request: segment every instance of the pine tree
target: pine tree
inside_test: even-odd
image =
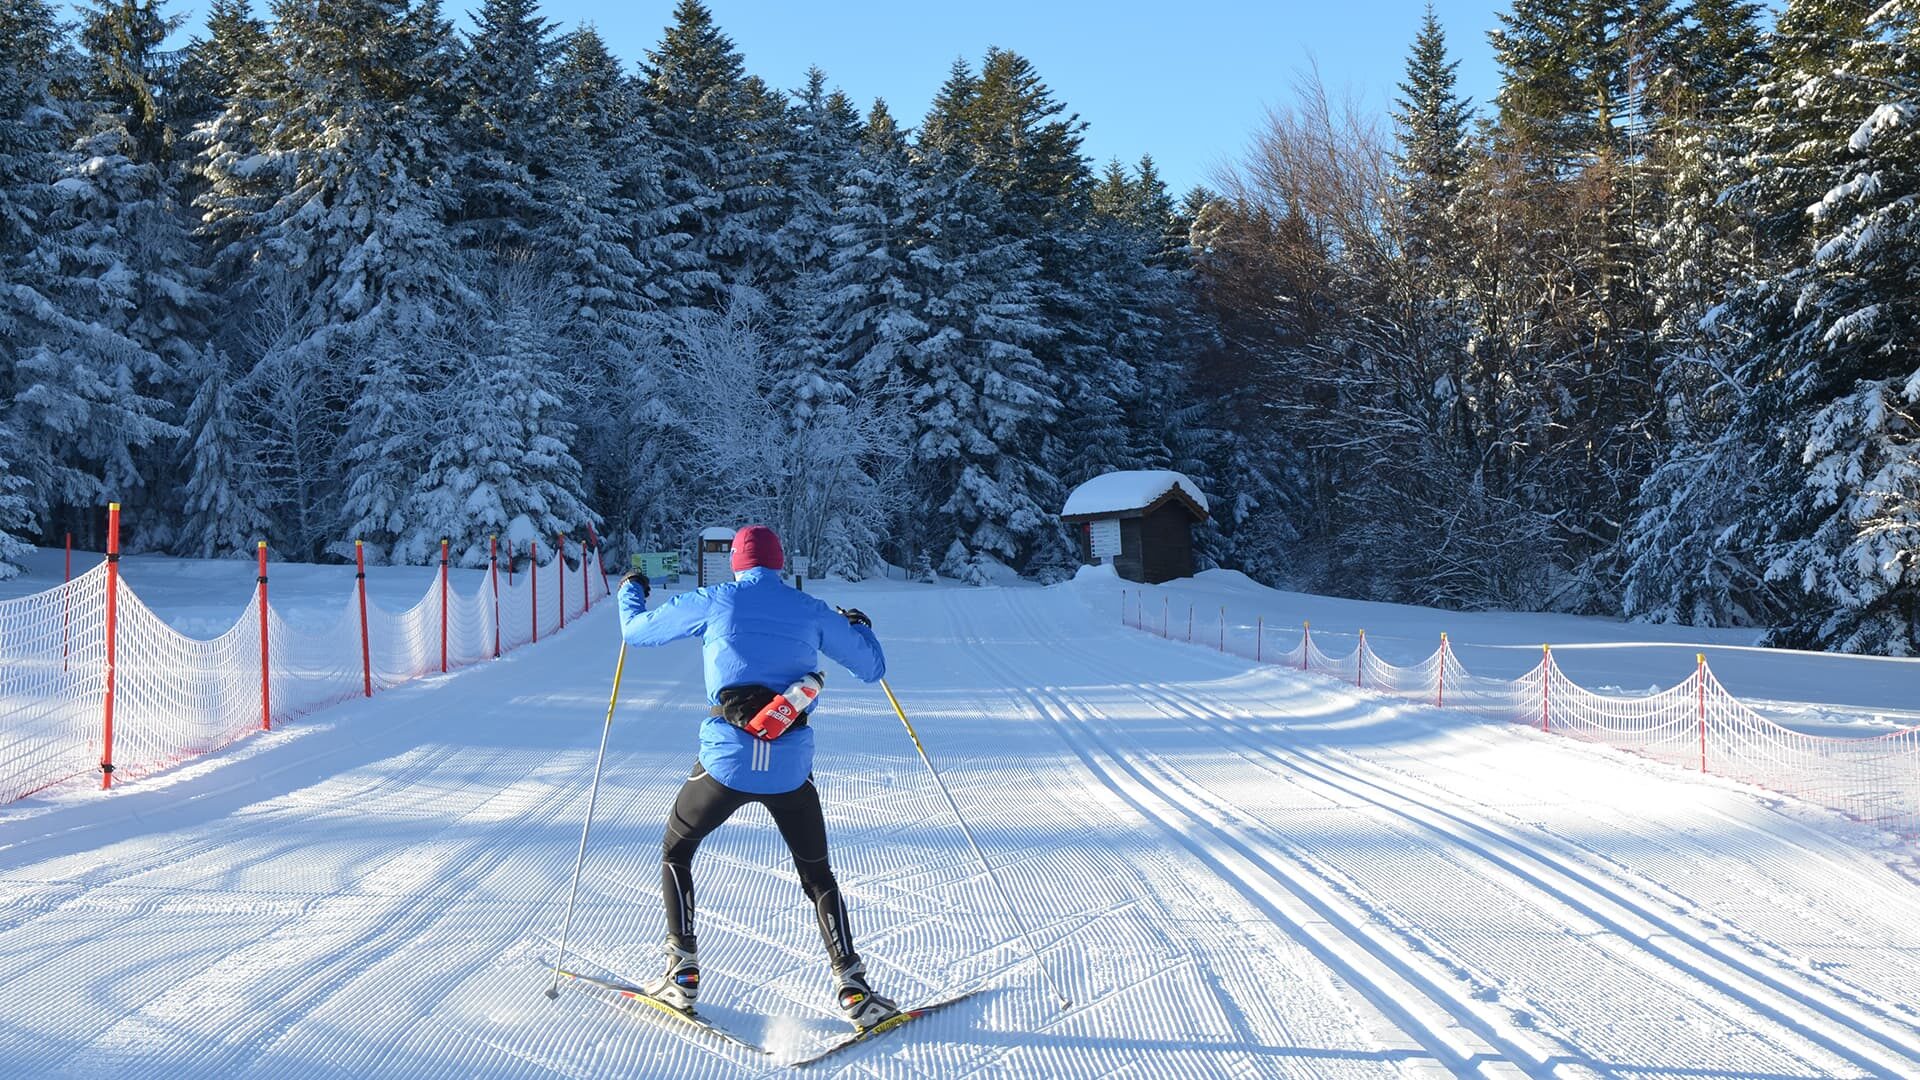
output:
[[[427,516],[433,509],[418,502],[416,491],[429,469],[436,436],[432,384],[445,382],[431,379],[416,358],[402,353],[399,340],[388,338],[376,341],[360,375],[347,414],[345,430],[339,442],[340,473],[346,480],[339,533],[346,541],[365,540],[367,558],[374,563],[424,563],[435,553],[422,550],[421,533],[440,523]]]
[[[321,12],[290,0],[279,0],[270,38],[271,65],[245,77],[227,118],[253,132],[253,146],[224,141],[211,146],[203,163],[212,185],[200,202],[227,249],[220,253],[227,264],[253,267],[239,290],[254,299],[285,288],[308,317],[303,350],[315,355],[332,351],[336,360],[377,339],[431,334],[471,304],[446,225],[455,200],[453,143],[448,130],[453,104],[441,93],[451,74],[451,31],[432,2],[410,7],[402,0],[346,0]]]
[[[583,504],[581,467],[571,451],[575,427],[567,418],[552,370],[551,344],[530,312],[515,306],[490,323],[471,360],[451,383],[433,430],[441,433],[430,449],[430,467],[415,481],[412,497],[418,507],[408,515],[417,525],[401,542],[397,562],[425,562],[437,551],[440,538],[450,538],[452,555],[460,565],[481,566],[488,560],[489,535],[511,533],[544,536],[573,532],[594,519]]]
[[[477,12],[457,77],[461,98],[457,128],[464,162],[459,174],[457,244],[487,252],[530,252],[538,250],[556,213],[552,204],[566,199],[549,175],[560,139],[547,71],[559,52],[553,25],[537,13],[537,0],[485,0]]]
[[[1805,97],[1828,95],[1827,108],[1859,118],[1844,142],[1828,147],[1837,167],[1834,182],[1814,208],[1811,260],[1782,277],[1778,290],[1795,298],[1793,333],[1784,340],[1793,362],[1785,367],[1784,397],[1800,465],[1793,495],[1779,519],[1779,540],[1767,577],[1790,583],[1806,600],[1778,637],[1788,643],[1893,655],[1920,655],[1920,367],[1911,350],[1920,329],[1920,213],[1912,193],[1920,189],[1920,4],[1899,0],[1878,8],[1826,78],[1802,89]]]
[[[187,479],[182,492],[184,524],[174,545],[175,553],[189,558],[248,557],[254,542],[269,534],[270,523],[258,500],[263,491],[263,477],[239,419],[229,361],[223,354],[208,352],[193,372],[200,386],[185,417],[186,440],[183,447]]]
[[[771,182],[784,156],[774,144],[780,113],[762,83],[745,75],[743,59],[700,0],[679,0],[659,47],[648,52],[641,74],[650,123],[663,148],[663,203],[660,252],[671,260],[665,268],[663,310],[694,307],[720,311],[735,294],[760,305],[772,230],[778,225],[777,193]]]

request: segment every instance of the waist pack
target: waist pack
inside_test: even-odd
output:
[[[788,731],[807,726],[809,717],[804,709],[815,697],[823,680],[819,673],[813,673],[808,680],[797,683],[785,693],[757,684],[746,684],[722,688],[719,693],[720,704],[710,708],[710,714],[764,741],[774,741]],[[796,702],[789,700],[795,697],[801,698]]]

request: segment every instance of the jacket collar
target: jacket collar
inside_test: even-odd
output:
[[[735,572],[735,580],[742,583],[757,582],[770,579],[776,581],[780,580],[780,571],[765,567],[755,567],[742,571]]]

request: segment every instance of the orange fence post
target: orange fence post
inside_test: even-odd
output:
[[[1363,687],[1364,660],[1366,653],[1366,638],[1364,629],[1359,629],[1359,644],[1356,650],[1356,687]]]
[[[1188,643],[1192,643],[1193,639],[1194,629],[1195,605],[1190,602],[1189,619],[1187,633],[1187,639]]]
[[[494,658],[501,656],[501,641],[498,572],[498,540],[497,534],[490,537],[489,574],[492,589],[494,633]]]
[[[1437,669],[1436,707],[1444,707],[1444,677],[1448,643],[1447,633],[1442,632],[1440,636],[1440,660]]]
[[[580,573],[582,578],[583,612],[591,612],[591,600],[589,570],[587,562],[587,545],[583,542],[582,549]]]
[[[116,678],[118,564],[120,556],[119,541],[120,503],[111,503],[108,509],[107,564],[105,618],[104,724],[101,769],[103,790],[110,788],[114,766],[112,762],[113,730]]]
[[[1167,639],[1169,635],[1170,603],[1170,598],[1163,594],[1163,618],[1162,633],[1163,639]]]
[[[443,538],[441,545],[440,570],[440,670],[444,673],[448,671],[448,594],[449,578],[448,567],[449,539]]]
[[[257,552],[261,666],[261,731],[271,731],[270,670],[268,579],[267,570],[268,548],[267,541],[258,541]]]
[[[1261,662],[1263,654],[1264,630],[1264,614],[1256,616],[1256,662]]]
[[[368,615],[365,580],[364,544],[363,540],[355,540],[356,564],[356,583],[358,598],[363,667],[363,695],[370,698],[372,694],[370,656],[370,645],[368,627]]]
[[[558,583],[559,628],[564,629],[566,622],[564,591],[567,569],[565,565],[565,535],[560,533],[557,537],[556,558],[556,576]]]
[[[1706,748],[1706,713],[1704,700],[1706,673],[1703,653],[1698,653],[1696,677],[1698,693],[1698,711],[1700,758],[1700,770],[1704,776],[1707,771]]]
[[[1543,646],[1542,677],[1543,685],[1541,730],[1547,733],[1550,729],[1550,682],[1552,667],[1550,644]]]
[[[539,627],[538,606],[537,540],[530,540],[529,554],[530,560],[530,568],[529,572],[531,592],[532,624],[532,642],[537,644]]]

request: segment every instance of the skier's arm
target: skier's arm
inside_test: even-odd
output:
[[[648,611],[642,590],[636,587],[623,587],[618,594],[622,637],[627,644],[635,646],[651,646],[664,644],[681,638],[700,635],[704,632],[709,608],[709,598],[703,589],[678,595],[656,610]]]
[[[876,636],[870,626],[851,623],[841,614],[827,609],[821,620],[821,651],[864,682],[874,682],[884,677],[886,670],[885,658]]]

